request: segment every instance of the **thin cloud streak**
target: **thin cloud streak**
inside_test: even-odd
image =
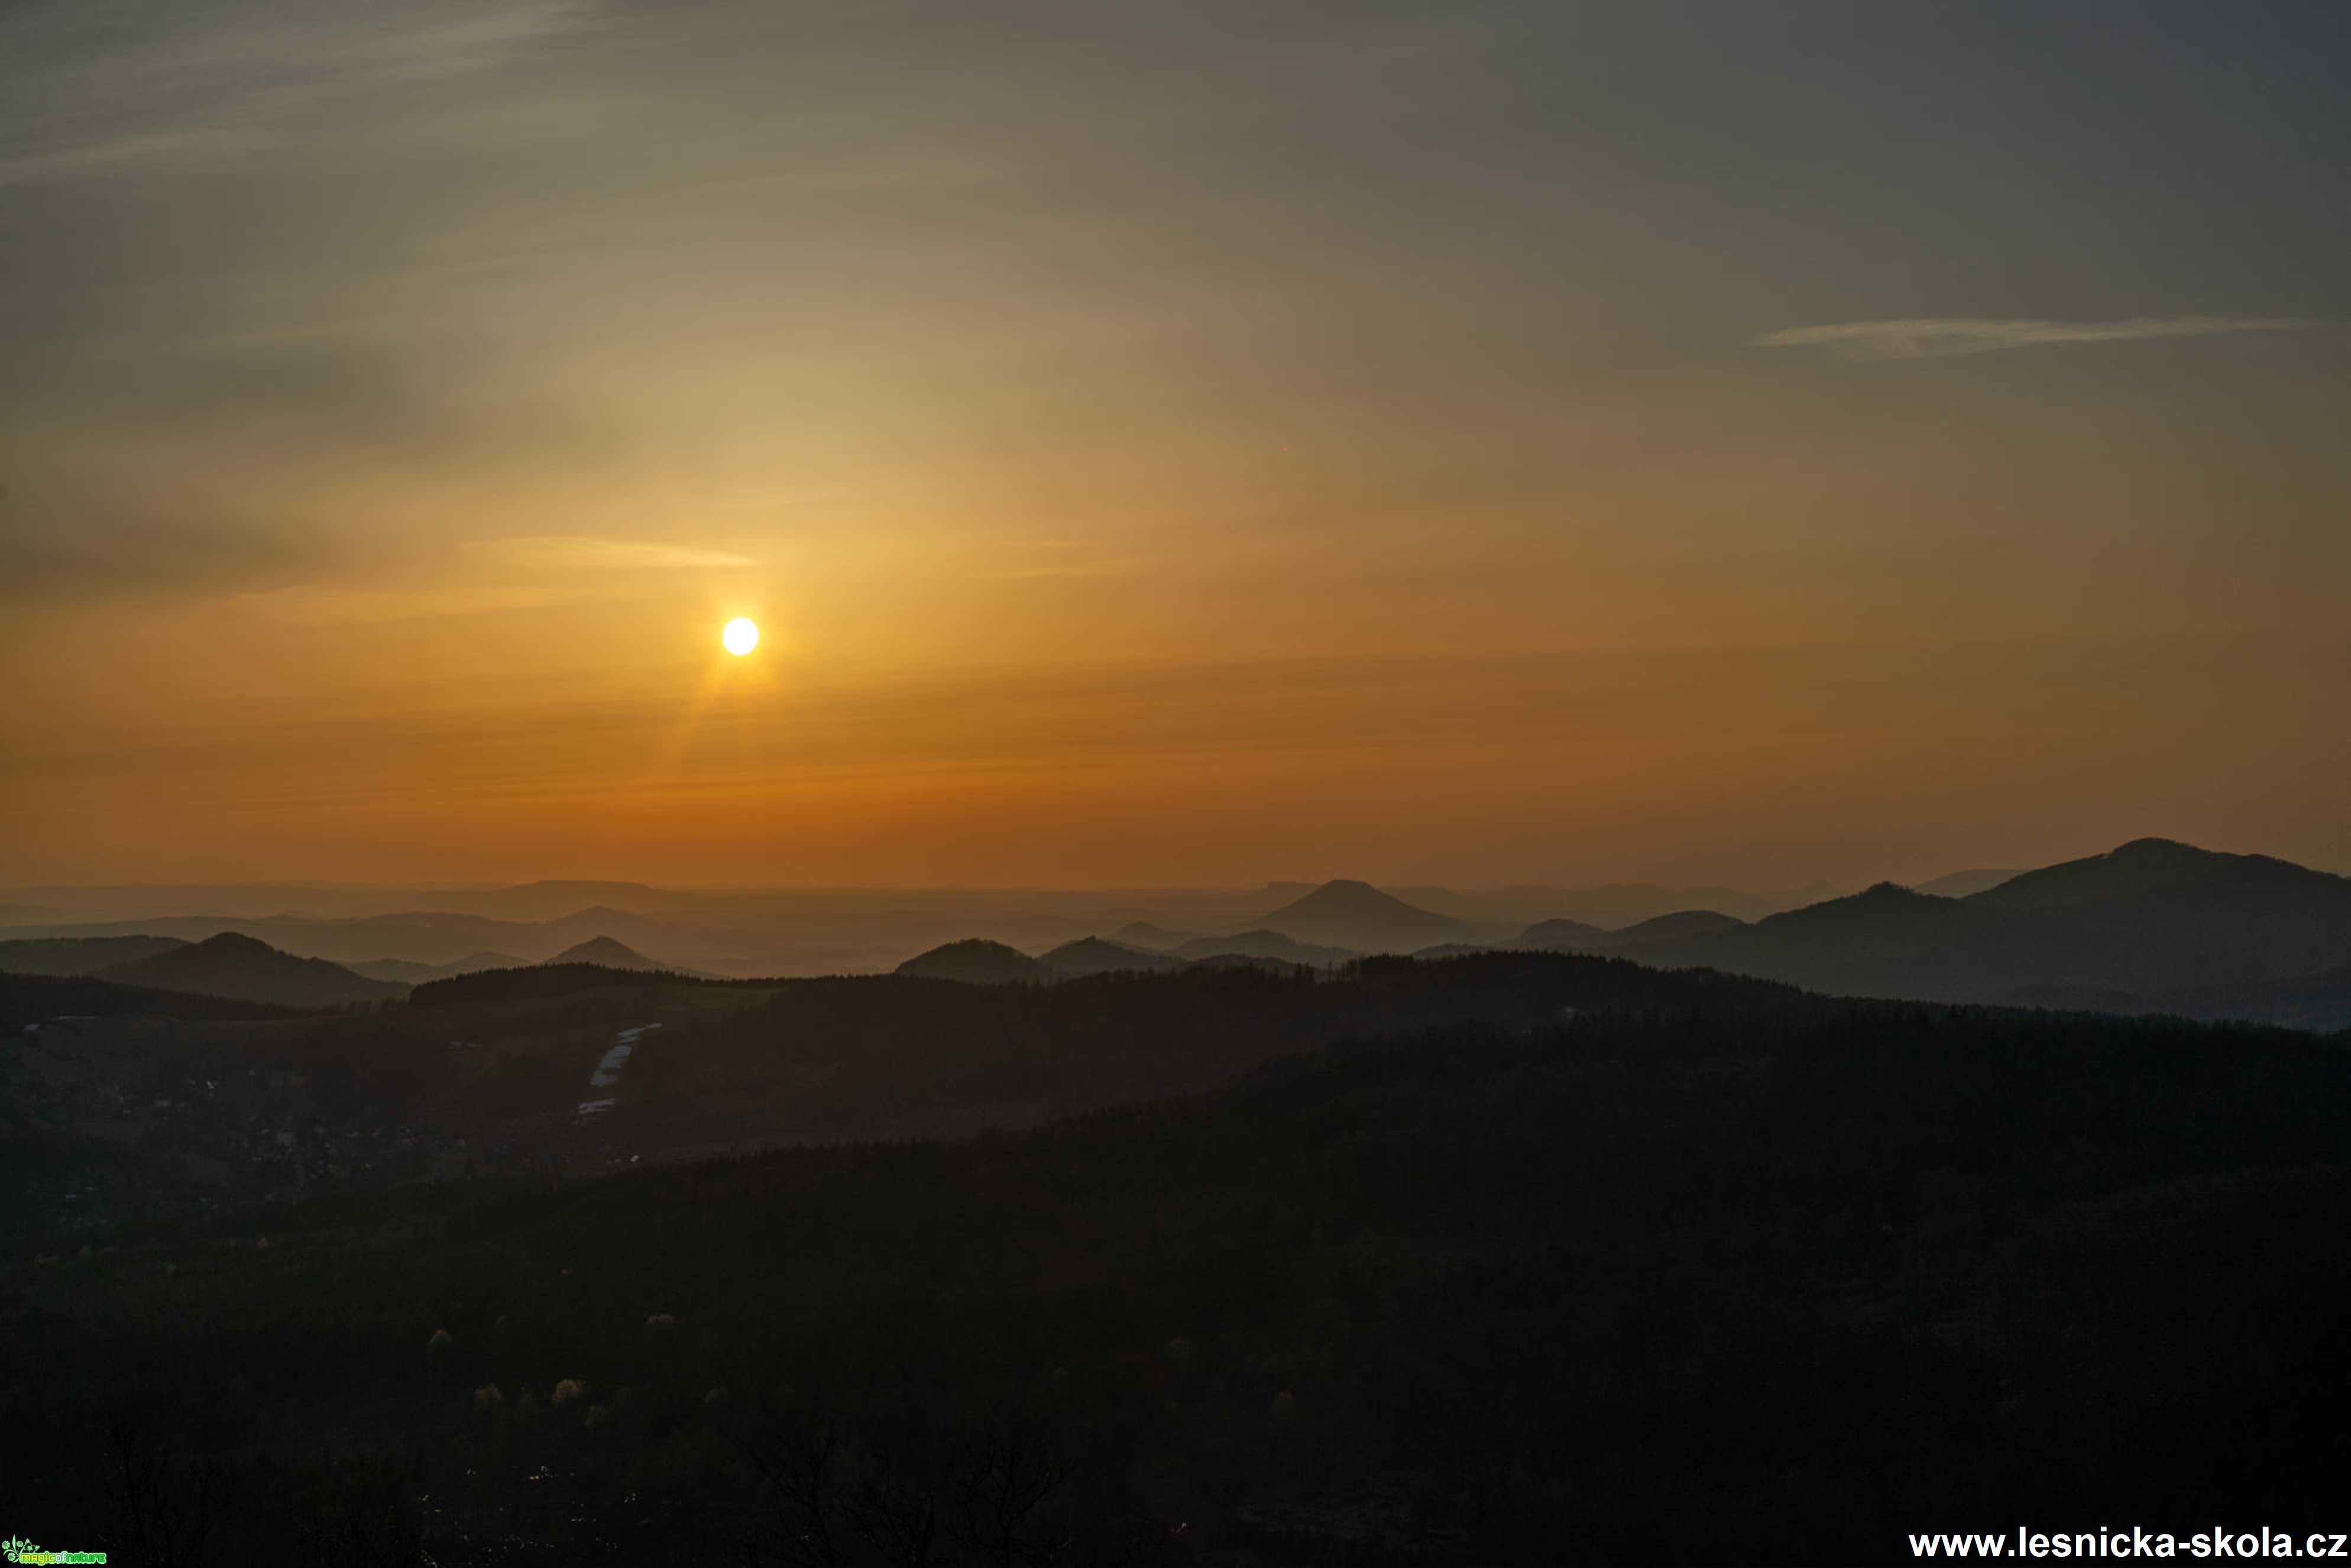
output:
[[[466,549],[489,561],[516,568],[568,570],[651,570],[695,568],[748,567],[758,563],[749,558],[724,551],[679,547],[647,541],[625,541],[585,536],[534,536],[469,543]]]
[[[2323,324],[2310,319],[2220,316],[2210,317],[2134,318],[2106,322],[2073,322],[2041,319],[1924,319],[1851,322],[1784,329],[1757,337],[1750,346],[1764,348],[1821,348],[1847,360],[1894,361],[1951,357],[2055,344],[2106,342],[2258,331],[2307,329]]]
[[[0,91],[36,83],[42,89],[0,114],[0,188],[100,174],[204,175],[240,168],[277,151],[313,154],[324,132],[318,116],[349,117],[353,106],[505,67],[541,46],[588,28],[593,17],[582,0],[485,0],[484,4],[322,18],[301,10],[246,5],[171,27],[141,23],[141,43],[129,50],[111,49],[109,12],[80,31],[54,25],[60,7],[0,26],[0,51],[14,47],[26,63],[0,71]]]

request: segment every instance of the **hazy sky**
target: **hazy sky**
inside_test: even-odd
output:
[[[2351,6],[2131,4],[991,5],[16,2],[0,13],[0,882],[630,876],[680,883],[1230,883],[1343,875],[1418,882],[1852,882],[2045,861],[2154,833],[2351,870]],[[766,630],[748,661],[716,643],[736,613]]]

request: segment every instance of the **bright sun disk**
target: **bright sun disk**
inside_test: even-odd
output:
[[[722,643],[729,653],[737,656],[746,655],[755,648],[759,639],[759,629],[750,619],[739,617],[731,621],[724,627],[721,636]]]

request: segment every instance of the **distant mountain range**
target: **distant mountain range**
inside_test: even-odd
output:
[[[1322,967],[1343,963],[1358,955],[1349,948],[1301,942],[1278,930],[1259,929],[1228,936],[1206,936],[1194,938],[1173,949],[1176,957],[1201,960],[1237,956],[1256,959]]]
[[[88,977],[146,991],[263,1003],[281,1008],[311,1009],[404,998],[415,986],[464,974],[530,967],[593,965],[606,969],[719,978],[647,956],[609,936],[591,937],[535,966],[504,954],[481,952],[448,965],[430,966],[398,960],[378,960],[353,967],[288,954],[241,933],[228,932],[192,943],[171,937],[132,936],[0,942],[0,973]]]
[[[1292,939],[1359,952],[1408,952],[1436,944],[1466,940],[1472,933],[1464,922],[1413,905],[1362,882],[1341,880],[1328,883],[1267,915],[1259,924],[1264,928]]]
[[[645,972],[669,972],[704,978],[718,978],[683,966],[653,958],[611,937],[600,936],[582,941],[543,961],[545,965],[584,964],[607,968]]]
[[[1232,937],[1198,937],[1186,942],[1178,953],[1159,952],[1093,936],[1068,942],[1032,958],[1006,945],[980,939],[966,939],[930,949],[899,966],[895,973],[980,983],[1035,983],[1112,973],[1157,973],[1201,966],[1222,967],[1233,964],[1301,964],[1325,967],[1355,956],[1346,951],[1299,943],[1274,931],[1257,931]]]
[[[539,963],[584,940],[605,936],[661,961],[738,977],[883,971],[911,952],[965,936],[983,936],[1032,954],[1090,934],[1148,951],[1169,952],[1202,936],[1275,928],[1305,944],[1356,951],[1351,943],[1276,925],[1276,913],[1319,891],[1312,883],[1275,882],[1249,890],[1033,891],[835,889],[741,891],[668,889],[620,882],[550,881],[504,888],[395,888],[317,883],[16,889],[0,895],[0,939],[138,936],[194,941],[232,930],[295,955],[329,958],[377,979],[424,984],[488,964]],[[1514,938],[1531,921],[1562,914],[1609,928],[1673,908],[1707,907],[1752,916],[1806,902],[1793,895],[1631,886],[1573,891],[1520,886],[1494,890],[1386,889],[1385,894],[1426,915],[1462,924],[1468,940],[1490,943]],[[1431,929],[1354,932],[1381,947],[1429,946]]]
[[[1127,946],[1151,951],[1170,952],[1196,938],[1195,933],[1171,930],[1150,922],[1138,920],[1124,925],[1113,934],[1113,939]]]
[[[1116,932],[1116,941],[1131,947],[1195,961],[1233,956],[1327,967],[1359,956],[1353,948],[1301,942],[1279,930],[1260,928],[1227,936],[1206,936],[1171,930],[1138,920]]]
[[[381,1001],[405,998],[409,986],[367,978],[328,960],[294,956],[239,933],[224,933],[194,944],[181,943],[158,952],[90,971],[92,977],[155,990],[243,999],[294,1008],[332,1007],[357,1001]]]
[[[1092,936],[1074,940],[1040,955],[1038,960],[1063,978],[1096,974],[1122,972],[1158,972],[1186,967],[1184,959]]]
[[[1259,928],[1229,937],[1190,937],[1164,951],[1172,961],[1232,955],[1325,967],[1356,955],[1402,951],[1436,960],[1503,946],[1621,956],[1655,967],[1711,967],[1838,994],[2248,1019],[2323,1030],[2351,1026],[2351,880],[2259,855],[2227,854],[2151,838],[2098,855],[2025,873],[1965,872],[1936,883],[1965,893],[1943,895],[1889,883],[1748,922],[1719,910],[1672,911],[1614,929],[1571,918],[1539,920],[1511,939],[1480,940],[1459,922],[1357,881],[1329,882],[1268,914]],[[1046,954],[1042,967],[1061,975],[1134,965],[1136,950],[1182,934],[1139,921],[1121,928],[1122,944],[1092,938]],[[1034,972],[1000,959],[1008,977],[1034,977]]]
[[[392,958],[355,962],[346,966],[356,973],[371,978],[415,985],[463,974],[525,967],[528,961],[508,955],[483,950],[446,964],[432,964]]]
[[[137,934],[199,941],[228,931],[281,948],[344,964],[394,959],[439,967],[465,961],[480,953],[522,955],[522,961],[541,961],[578,943],[601,936],[655,948],[681,934],[676,926],[646,916],[601,906],[590,906],[549,921],[524,924],[441,911],[322,919],[288,915],[250,919],[209,915],[189,915],[113,922],[40,933],[47,936],[91,936]]]
[[[1471,897],[1415,889],[1479,915],[1471,920],[1356,881],[1269,884],[1255,894],[934,894],[916,920],[883,894],[808,895],[807,911],[840,906],[860,925],[852,940],[793,951],[844,956],[819,966],[832,972],[883,967],[912,942],[864,959],[884,931],[935,925],[967,908],[977,929],[1043,930],[1047,936],[946,942],[899,966],[900,972],[986,981],[1038,983],[1114,970],[1242,960],[1328,967],[1363,954],[1411,953],[1437,958],[1500,946],[1596,954],[1662,967],[1710,967],[1846,994],[2241,1019],[2326,1029],[2351,1024],[2351,880],[2266,856],[2222,853],[2149,838],[2100,854],[2027,872],[1964,871],[1911,888],[1887,883],[1746,921],[1736,911],[1694,906],[1614,924],[1587,916],[1592,896],[1517,927],[1496,924],[1494,911],[1542,897],[1540,888]],[[159,989],[308,1007],[375,998],[475,970],[552,962],[685,973],[778,974],[755,959],[695,960],[696,953],[756,950],[755,936],[594,904],[549,918],[519,922],[465,912],[243,918],[204,915],[32,930],[0,945],[0,972],[107,977]],[[664,893],[624,883],[537,883],[476,900],[534,915],[567,897],[623,896],[708,916],[726,906],[771,911],[780,895]],[[1070,909],[1095,907],[1111,936],[1071,936]],[[826,942],[834,934],[818,929],[791,940]]]
[[[1667,944],[1712,936],[1729,930],[1744,928],[1745,923],[1731,915],[1710,910],[1691,910],[1659,915],[1611,931],[1573,920],[1548,920],[1531,925],[1512,946],[1548,951],[1597,953],[1633,957]]]
[[[2351,880],[2262,856],[2223,853],[2148,838],[2102,854],[2011,876],[1961,896],[1940,896],[1888,883],[1750,923],[1698,911],[1610,933],[1546,921],[1523,934],[1525,946],[1627,956],[1658,967],[1710,967],[1837,993],[2239,1019],[2330,1028],[2351,1024]]]

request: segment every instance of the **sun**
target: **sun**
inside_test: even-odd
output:
[[[737,656],[747,655],[756,647],[759,640],[759,631],[756,623],[747,618],[739,617],[727,622],[722,631],[721,641],[727,652]]]

